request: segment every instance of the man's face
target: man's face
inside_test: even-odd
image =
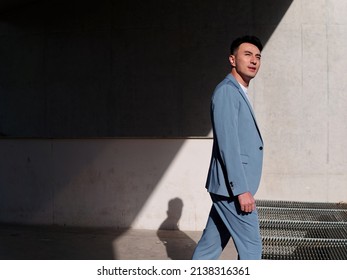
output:
[[[255,77],[259,69],[261,60],[261,55],[259,49],[255,45],[248,43],[242,43],[232,56],[231,54],[229,58],[232,68],[233,66],[232,72],[237,80],[243,85],[247,86],[250,80]]]

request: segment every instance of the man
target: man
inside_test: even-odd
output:
[[[259,186],[261,174],[263,157],[263,143],[253,110],[247,95],[247,90],[250,82],[256,75],[260,67],[262,46],[260,40],[254,36],[245,36],[236,39],[231,45],[231,54],[229,58],[231,66],[231,72],[216,88],[211,99],[211,116],[214,139],[210,166],[206,186],[213,203],[206,226],[194,252],[193,259],[217,259],[232,236],[240,259],[261,259],[262,248],[258,216],[254,196]]]

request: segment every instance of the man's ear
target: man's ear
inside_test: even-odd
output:
[[[230,63],[232,67],[235,67],[235,55],[230,55],[229,58]]]

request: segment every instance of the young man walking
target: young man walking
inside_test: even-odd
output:
[[[211,99],[211,117],[214,139],[211,159],[206,186],[213,202],[206,226],[194,252],[193,259],[218,259],[229,240],[232,237],[240,259],[261,259],[262,247],[258,216],[254,196],[257,191],[260,182],[263,157],[263,142],[247,92],[250,81],[257,75],[261,62],[261,52],[263,48],[262,44],[256,36],[245,36],[235,39],[231,45],[229,61],[231,65],[231,72],[216,88]]]

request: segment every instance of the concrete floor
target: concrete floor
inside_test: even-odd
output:
[[[162,230],[158,231],[144,230],[123,230],[105,229],[75,228],[52,226],[30,226],[8,225],[0,225],[0,259],[5,260],[103,260],[166,260],[170,259],[177,260],[181,260],[190,259],[197,242],[201,236],[201,232],[183,232],[178,230],[172,231]],[[237,259],[237,254],[234,246],[232,240],[222,254],[220,259]]]

